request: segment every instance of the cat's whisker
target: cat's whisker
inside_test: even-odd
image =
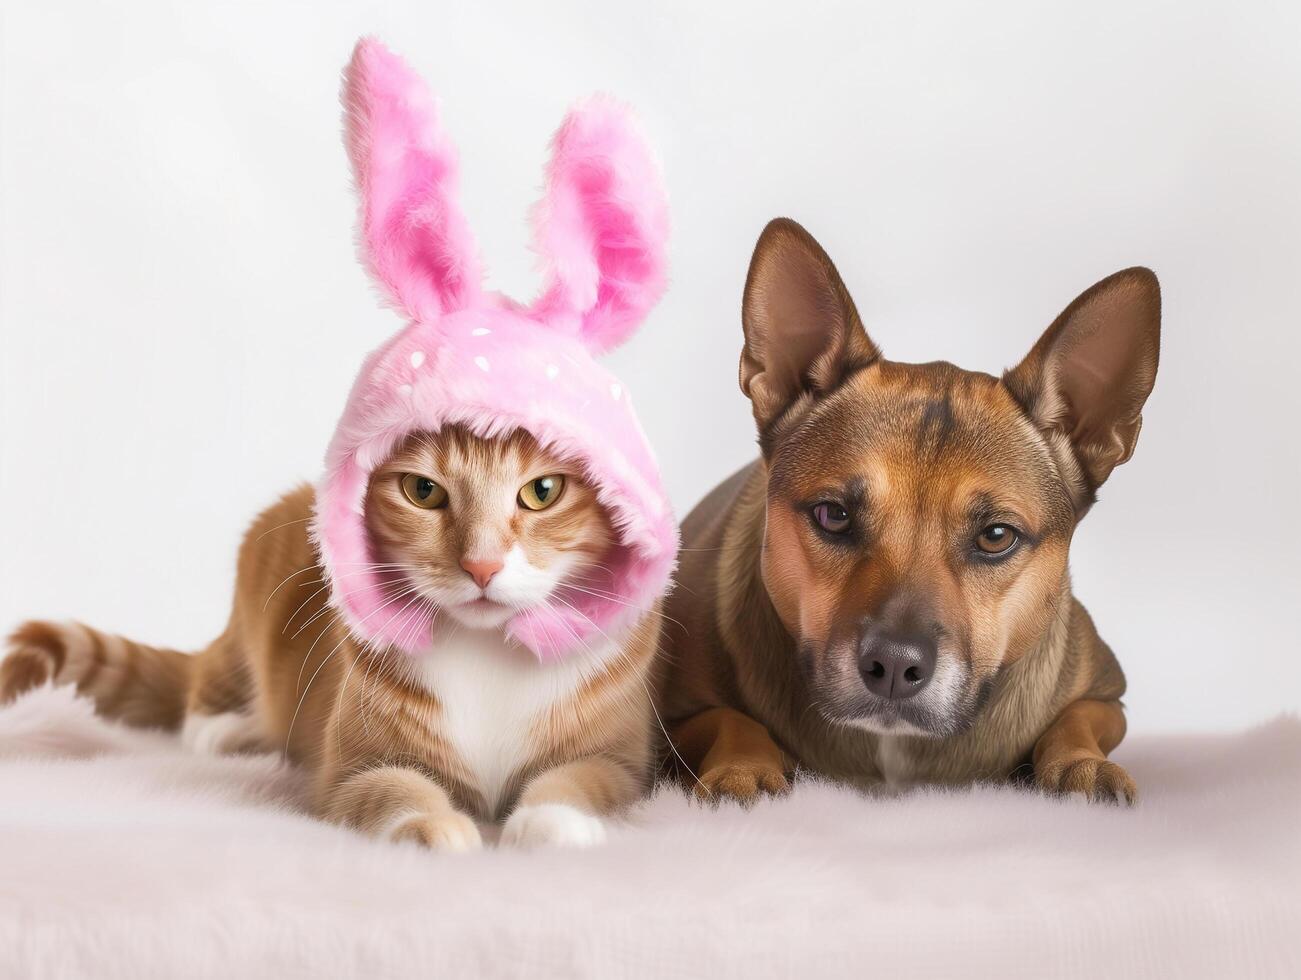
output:
[[[320,567],[319,563],[314,563],[298,569],[287,576],[268,594],[263,606],[263,611],[266,610],[271,600],[280,589],[290,580],[306,571],[315,569],[319,571]],[[288,522],[284,525],[280,525],[281,527],[300,522]],[[338,563],[341,565],[350,565],[358,563]],[[383,567],[378,565],[367,566],[373,568],[378,568]],[[325,579],[316,579],[317,583]]]
[[[364,731],[369,735],[369,718],[367,713],[368,695],[368,684],[372,670],[377,663],[382,664],[393,651],[395,646],[395,642],[391,642],[380,649],[375,649],[373,644],[368,644],[363,648],[367,661],[367,666],[363,676],[362,686],[359,704],[363,727]]]
[[[379,650],[368,650],[366,670],[363,675],[362,688],[359,704],[359,708],[364,732],[369,735],[369,713],[370,695],[368,685],[372,670],[377,664],[382,668],[385,661],[393,654],[396,647],[405,647],[404,634],[411,626],[420,623],[420,613],[429,613],[431,623],[438,613],[438,607],[429,599],[422,597],[420,604],[408,615],[407,620],[399,630],[396,639]]]
[[[380,568],[394,568],[409,567],[409,563],[397,562],[380,563],[372,562],[341,562],[334,562],[335,567],[347,567],[377,569]]]
[[[317,619],[331,611],[332,605],[327,601],[323,606],[308,618],[293,635],[294,640]],[[342,594],[344,598],[367,591],[371,586],[367,584]],[[381,596],[391,600],[392,596],[384,597],[384,592],[392,587],[395,583],[385,583],[380,586]],[[297,615],[298,609],[292,614],[282,630],[282,635],[286,632],[291,621]],[[300,608],[322,591],[330,586],[327,585],[305,601]],[[407,583],[407,579],[403,578],[396,580],[396,584],[403,585]],[[339,576],[340,579],[350,577],[349,575]]]
[[[405,636],[406,630],[420,626],[423,614],[427,614],[430,628],[436,620],[441,607],[428,597],[421,597],[420,603],[408,616],[406,624],[399,630],[395,642],[386,646],[378,657],[378,664],[382,669],[386,661],[397,652],[407,648],[409,643],[417,637],[413,634],[409,641]],[[372,668],[376,666],[376,661],[373,657],[368,664],[366,674],[363,679],[363,686],[360,704],[360,711],[364,731],[369,733],[370,707],[371,703],[366,684]]]
[[[568,627],[564,622],[557,617],[549,618],[544,617],[538,621],[543,625],[548,641],[555,646],[555,639],[551,628],[554,623]],[[569,632],[573,635],[574,639],[584,646],[586,652],[590,652],[590,648],[583,644],[581,639],[575,631],[569,628]]]
[[[320,567],[314,563],[299,569],[285,577],[268,595],[262,608],[265,613],[271,599],[286,583],[301,573]]]
[[[589,595],[593,597],[613,602],[638,611],[645,612],[644,607],[627,601],[615,594],[602,590],[581,586],[573,582],[568,582],[561,586],[561,590],[568,589]],[[661,611],[660,617],[665,621],[673,624],[685,630],[686,626],[678,620],[668,616]],[[552,597],[559,599],[557,594]]]
[[[558,591],[570,590],[588,595],[641,611],[645,611],[644,607],[630,602],[615,594],[582,586],[571,582],[563,584]]]
[[[331,583],[327,580],[314,592],[310,595],[301,603],[294,610],[286,620],[281,632],[283,636],[287,631],[289,626],[300,611],[322,593],[330,589]],[[306,628],[320,611],[312,617],[308,619],[302,628]],[[324,608],[329,609],[329,603],[325,602]],[[294,636],[295,638],[299,635],[295,632]]]
[[[589,569],[598,569],[613,574],[613,569],[606,564],[595,561],[586,561],[583,566],[580,573],[585,572]],[[583,550],[580,548],[575,549],[560,549],[570,551]]]
[[[312,685],[316,678],[324,667],[344,645],[352,634],[345,630],[344,634],[318,666],[301,694],[293,715],[287,732],[285,746],[285,756],[289,756],[289,747],[296,721]],[[368,614],[359,621],[358,625],[363,625],[372,615],[387,607],[381,607]],[[382,634],[396,617],[396,613],[378,630]]]
[[[260,542],[263,538],[272,533],[283,528],[312,521],[313,517],[304,518],[288,521],[273,527],[263,532],[258,537],[256,541]]]
[[[712,793],[678,751],[667,729],[655,703],[655,699],[645,679],[640,673],[637,676],[660,731],[663,735],[670,750],[683,768],[692,778],[698,786],[704,789],[706,793],[712,796]],[[609,642],[613,642],[601,628],[581,611],[557,595],[555,598],[589,623]]]
[[[285,635],[294,618],[310,603],[318,596],[331,589],[335,583],[328,580],[315,591],[300,603],[286,620],[281,630],[281,635]],[[331,610],[331,604],[327,599],[317,611],[310,615],[293,635],[292,639],[296,639],[303,632],[316,620]],[[355,593],[349,592],[342,594],[346,597]]]
[[[297,693],[301,690],[304,671],[307,665],[310,661],[311,655],[317,645],[321,639],[335,624],[333,620],[326,620],[321,630],[309,646],[307,651],[300,664],[300,669],[297,676],[294,692]]]
[[[335,625],[336,621],[332,618],[326,619],[325,624],[316,639],[312,642],[302,660],[296,682],[295,691],[301,690],[303,675],[312,653],[322,637]],[[384,596],[390,601],[395,601],[408,593],[403,592],[399,596]],[[310,620],[294,635],[295,640],[310,624]],[[327,612],[331,608],[327,603],[320,612]],[[345,637],[347,632],[345,628]]]
[[[334,582],[364,574],[369,571],[381,568],[388,570],[388,566],[374,565],[367,565],[359,570],[333,576],[333,580],[328,577],[323,577],[308,583],[303,583],[299,587],[305,587],[312,584],[321,584],[322,586],[304,600],[287,619],[281,631],[281,635],[285,634],[293,620],[305,606],[323,592],[329,589]],[[303,630],[317,617],[313,616],[303,624]],[[329,608],[328,602],[318,614]],[[349,596],[356,592],[350,592],[345,594]],[[395,564],[392,569],[399,569]]]
[[[441,609],[440,605],[425,594],[417,595],[418,603],[398,630],[393,641],[386,646],[382,652],[383,658],[395,650],[408,650],[417,637],[415,633],[409,638],[405,635],[407,630],[422,628],[426,626],[431,629]],[[427,621],[422,620],[422,615],[429,617]]]
[[[354,655],[350,662],[335,702],[335,713],[338,714],[342,706],[351,676],[360,657]],[[384,629],[413,604],[421,600],[421,596],[417,592],[385,625]],[[337,750],[342,758],[342,723],[336,726]]]
[[[565,628],[587,655],[591,655],[593,651],[590,643],[583,637],[566,621],[557,617],[556,622]],[[576,726],[581,724],[578,708],[577,699],[566,701],[565,705],[571,716],[571,720]]]

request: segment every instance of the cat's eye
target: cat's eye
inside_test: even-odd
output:
[[[815,520],[822,529],[832,534],[842,534],[849,530],[851,523],[850,516],[844,507],[836,503],[825,501],[814,505],[812,512]]]
[[[434,509],[445,507],[448,501],[448,494],[442,486],[429,478],[416,474],[405,474],[401,480],[401,486],[404,494],[409,501],[416,506],[423,509]]]
[[[540,511],[553,505],[560,497],[565,485],[565,478],[560,475],[551,475],[532,480],[519,490],[518,499],[521,506],[533,511]]]
[[[1020,536],[1017,530],[1009,524],[991,524],[983,529],[975,538],[975,544],[977,548],[983,555],[991,557],[1001,557],[1009,554],[1018,542]]]

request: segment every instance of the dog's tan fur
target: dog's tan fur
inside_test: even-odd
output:
[[[700,793],[745,798],[786,787],[786,776],[795,765],[859,785],[1002,780],[1031,764],[1039,786],[1132,801],[1134,783],[1107,755],[1124,736],[1124,674],[1071,591],[1066,559],[1073,530],[1113,467],[1129,458],[1156,372],[1160,294],[1151,272],[1130,269],[1099,284],[1068,306],[1021,365],[1000,379],[942,363],[915,365],[887,362],[867,334],[830,259],[801,227],[779,218],[759,240],[746,288],[741,380],[759,426],[762,457],[714,489],[685,520],[678,587],[669,600],[663,704],[682,759],[698,778]],[[908,614],[940,638],[941,660],[954,678],[952,704],[927,716],[924,734],[881,715],[862,685],[855,645],[867,625]],[[982,523],[1007,522],[1026,532],[1008,559],[992,564],[966,552]],[[847,499],[856,523],[848,540],[819,534],[810,518],[810,505],[829,496]]]
[[[197,656],[147,647],[75,624],[27,623],[12,634],[9,655],[0,665],[0,703],[48,679],[75,685],[105,714],[139,725],[171,728],[229,713],[247,721],[219,747],[282,749],[313,772],[316,809],[325,817],[372,834],[456,850],[480,844],[475,818],[489,822],[533,805],[558,804],[597,816],[632,802],[646,788],[652,763],[651,714],[647,685],[659,627],[658,608],[632,627],[621,649],[584,672],[580,681],[537,712],[519,764],[500,793],[481,785],[446,733],[439,693],[418,681],[405,654],[358,644],[329,604],[329,588],[308,530],[315,495],[305,486],[281,499],[254,521],[240,549],[233,611],[224,634]],[[372,476],[365,510],[378,561],[393,571],[394,589],[421,589],[411,596],[435,594],[440,583],[467,574],[458,564],[464,555],[520,545],[533,563],[544,566],[570,555],[577,570],[604,557],[613,529],[580,472],[543,452],[525,435],[486,441],[451,428],[436,436],[416,435]],[[568,482],[555,507],[537,514],[484,504],[530,479],[559,472]],[[403,499],[399,479],[407,472],[434,475],[452,494],[454,505],[445,510],[421,510]],[[438,626],[434,642],[457,642],[457,628]],[[345,570],[333,587],[349,588]]]

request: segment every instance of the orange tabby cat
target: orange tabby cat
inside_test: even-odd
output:
[[[186,741],[200,750],[282,749],[313,772],[315,807],[322,816],[377,836],[459,852],[482,844],[478,822],[506,818],[500,839],[510,844],[591,844],[605,835],[600,817],[634,800],[647,786],[651,761],[651,718],[647,684],[660,624],[659,607],[563,659],[546,663],[505,637],[508,619],[554,596],[559,585],[582,592],[586,574],[600,568],[614,539],[610,519],[581,472],[519,432],[489,441],[452,426],[436,434],[412,434],[370,477],[364,504],[364,521],[384,587],[421,624],[435,611],[425,656],[357,641],[330,603],[328,580],[307,530],[315,497],[309,486],[289,494],[255,520],[240,551],[234,605],[226,631],[198,656],[154,649],[75,624],[27,623],[12,634],[9,655],[0,665],[0,703],[49,678],[92,697],[101,713],[138,725],[180,728]],[[334,588],[348,590],[346,571],[336,574]]]

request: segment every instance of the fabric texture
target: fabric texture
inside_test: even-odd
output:
[[[217,758],[189,755],[173,737],[130,730],[101,720],[67,689],[44,688],[0,712],[0,977],[196,978],[469,977],[831,977],[1301,977],[1301,722],[1285,717],[1240,735],[1129,738],[1115,755],[1138,780],[1143,799],[1132,811],[1053,799],[1001,786],[873,798],[815,782],[799,782],[787,798],[740,807],[702,808],[672,789],[635,808],[603,847],[582,851],[505,851],[450,857],[371,841],[304,815],[302,775],[273,756]]]
[[[369,474],[408,434],[460,424],[485,437],[523,428],[549,449],[581,466],[613,520],[618,538],[614,553],[581,589],[560,590],[550,603],[517,615],[507,626],[512,637],[545,660],[561,657],[646,612],[666,588],[678,549],[676,525],[651,451],[624,385],[592,358],[629,338],[660,297],[666,283],[667,204],[655,161],[627,111],[608,98],[592,99],[571,111],[553,141],[546,191],[534,215],[537,248],[546,272],[538,300],[526,306],[484,289],[476,245],[456,202],[456,152],[439,124],[437,106],[423,82],[403,61],[371,38],[359,42],[343,81],[346,141],[359,197],[358,242],[362,259],[391,305],[411,322],[365,360],[327,453],[312,530],[333,585],[332,600],[360,639],[415,652],[428,635],[428,618],[388,597],[369,551],[362,509]]]

